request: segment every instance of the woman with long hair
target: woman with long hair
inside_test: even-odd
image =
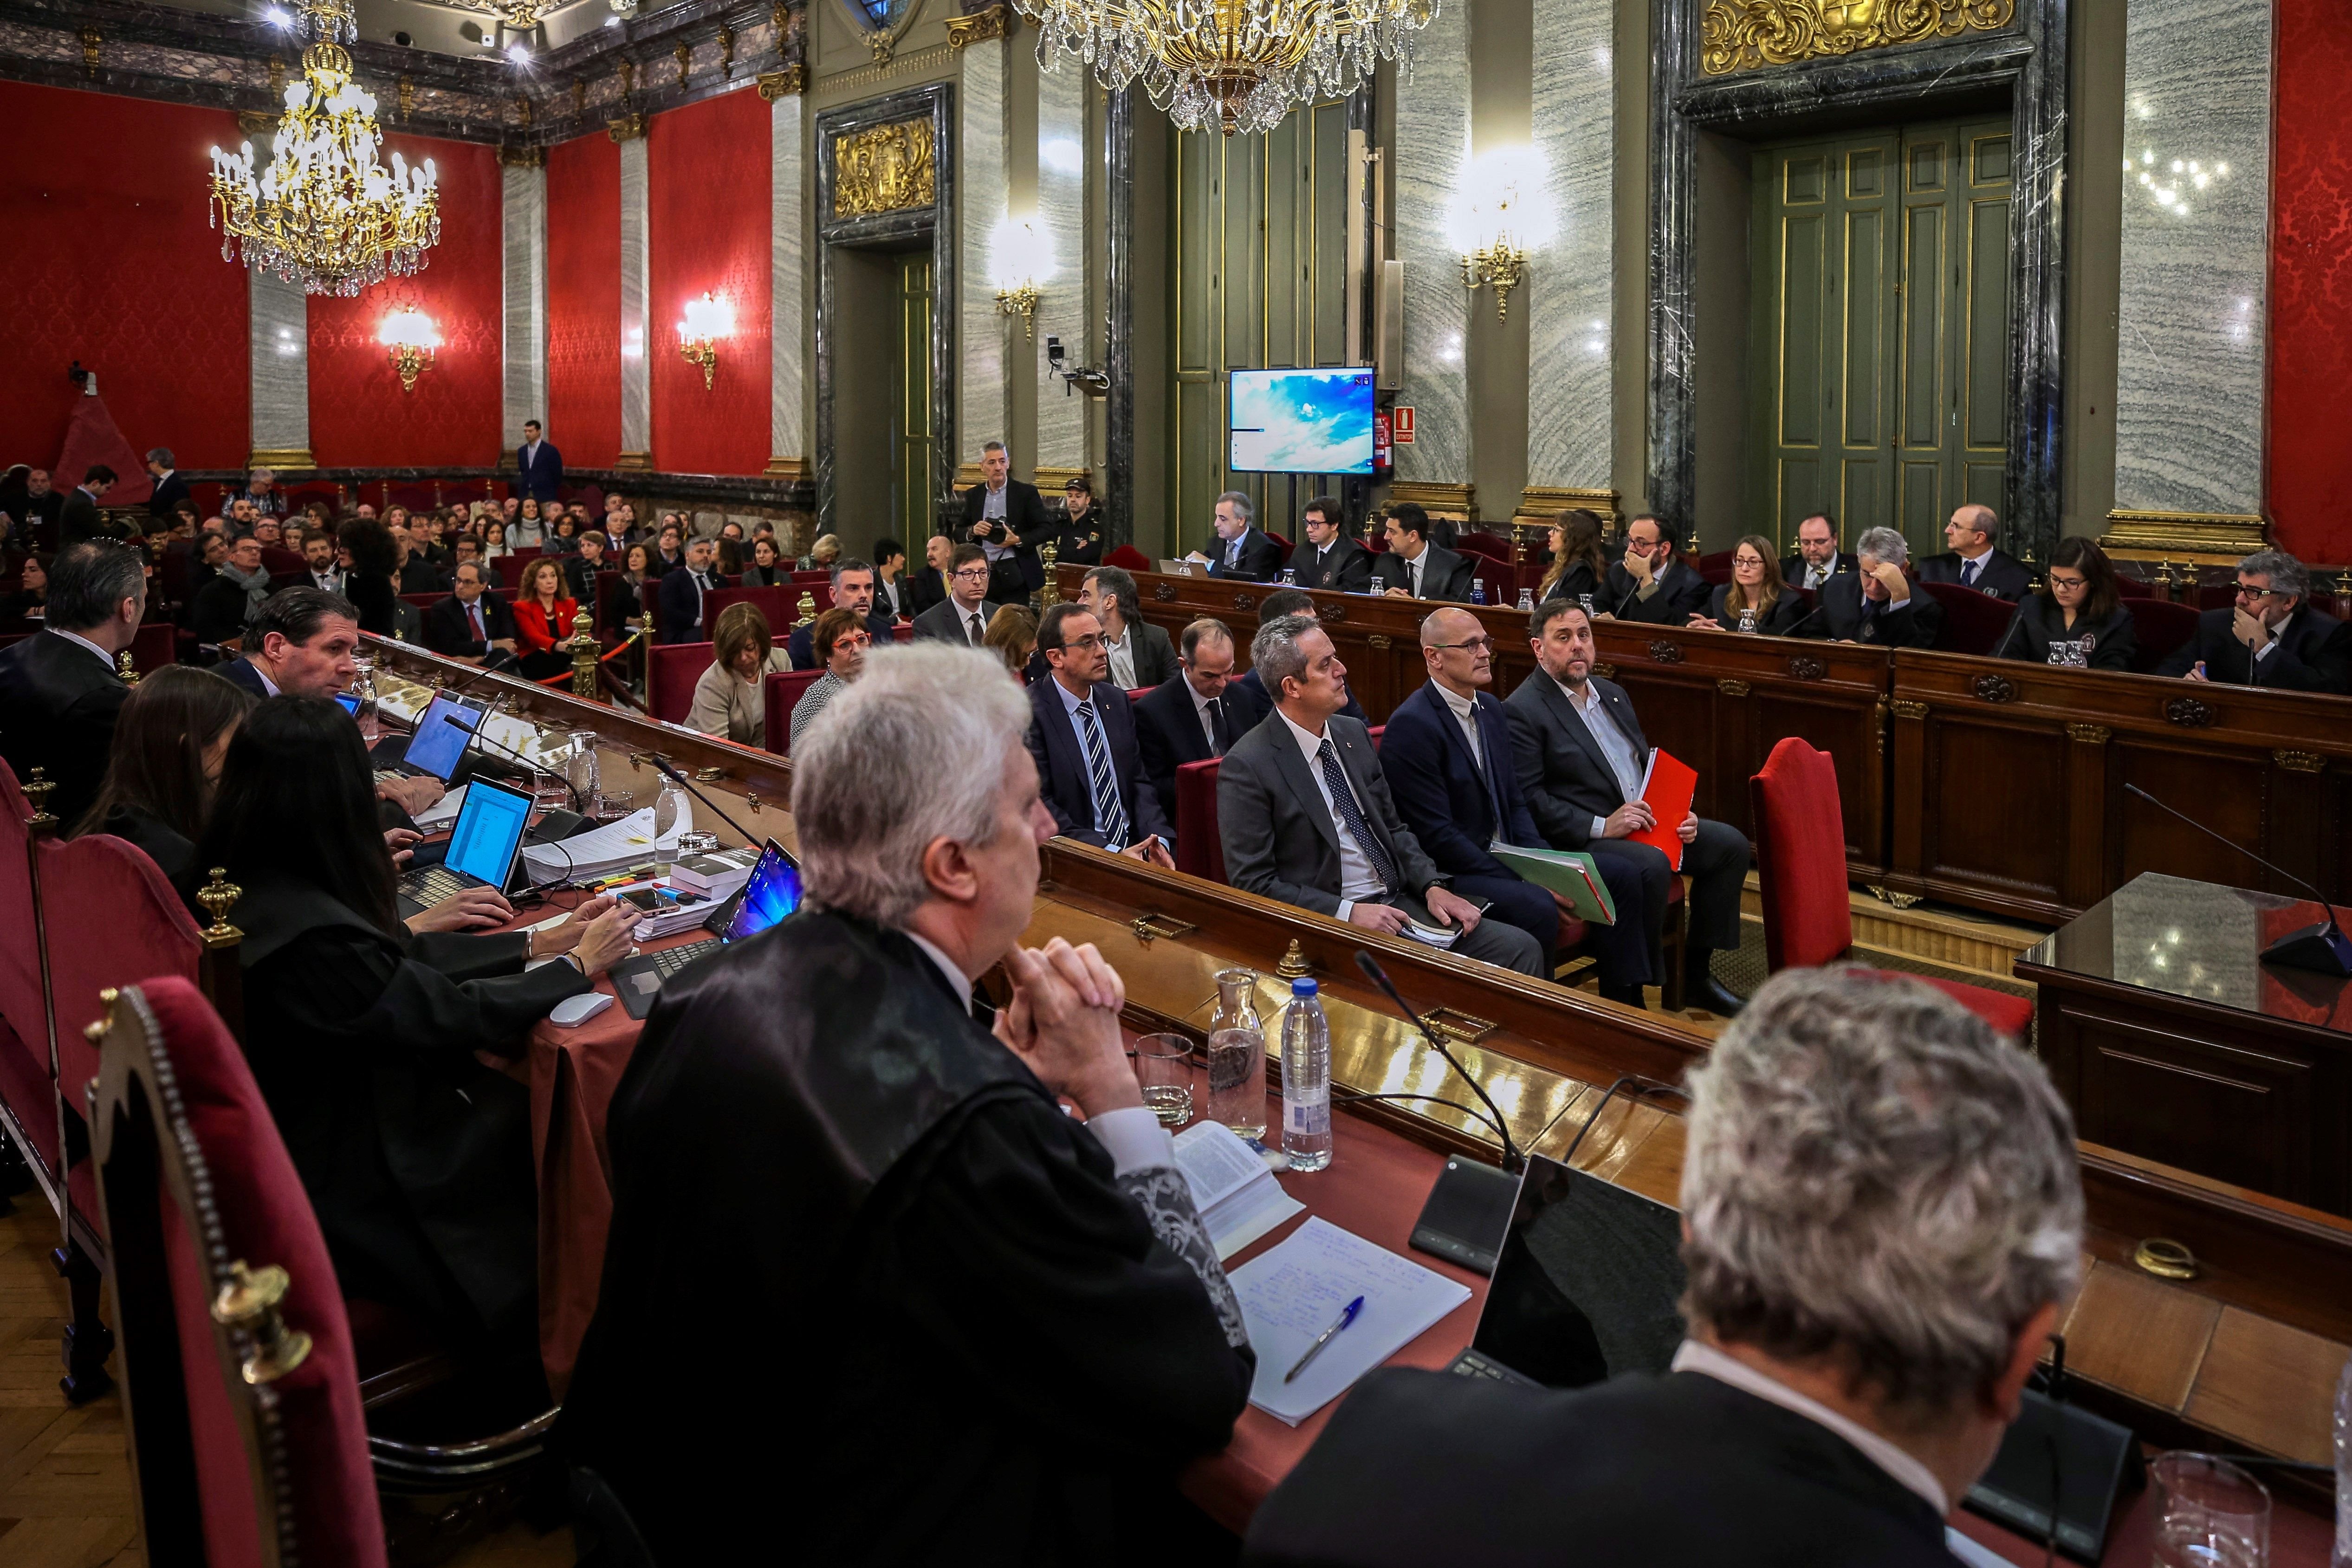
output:
[[[102,833],[123,838],[144,851],[184,894],[230,740],[257,700],[247,689],[212,671],[173,664],[153,672],[135,685],[118,710],[106,772],[93,803],[75,829],[76,836]]]
[[[534,932],[467,940],[476,960],[462,976],[419,961],[400,914],[394,862],[377,828],[371,763],[358,729],[331,700],[282,696],[258,704],[231,739],[196,866],[219,866],[244,892],[227,916],[241,931],[246,1055],[318,1215],[343,1294],[384,1302],[415,1315],[472,1373],[536,1384],[536,1211],[528,1089],[476,1056],[519,1057],[534,1022],[629,952],[635,912],[604,897],[583,902],[564,923]],[[526,971],[527,958],[552,954],[561,960]]]
[[[1538,602],[1558,598],[1573,598],[1589,604],[1607,574],[1610,563],[1602,543],[1601,519],[1587,509],[1570,509],[1560,512],[1548,532],[1551,559],[1537,595]]]
[[[480,555],[485,562],[511,555],[513,552],[509,541],[506,524],[493,518],[488,521],[483,531]]]
[[[582,530],[581,522],[568,511],[560,511],[552,520],[549,534],[545,542],[545,549],[549,554],[569,554],[576,552],[578,536]]]
[[[1035,653],[1037,642],[1037,618],[1024,607],[1008,605],[998,607],[983,629],[982,646],[997,654],[1015,679],[1027,683],[1028,668]]]
[[[740,573],[740,586],[785,586],[791,582],[791,571],[783,563],[774,538],[770,535],[763,535],[751,542],[751,563]]]
[[[522,672],[528,679],[541,679],[571,669],[572,655],[558,649],[556,644],[571,637],[579,605],[568,595],[560,561],[543,555],[531,561],[524,571],[520,590],[514,606]]]
[[[45,617],[47,588],[47,561],[37,553],[26,556],[21,565],[17,588],[0,597],[0,627],[7,627],[18,623],[34,623],[37,629]]]
[[[535,496],[522,499],[509,531],[516,547],[544,543],[546,533],[541,501]]]
[[[793,668],[787,650],[774,647],[769,624],[755,604],[738,602],[720,611],[713,634],[713,661],[698,680],[686,724],[700,732],[751,746],[761,745],[765,738],[764,677]]]
[[[379,519],[358,518],[342,524],[336,542],[350,558],[343,592],[359,612],[361,630],[379,636],[398,636],[398,595],[394,579],[400,567],[399,552],[387,525]]]
[[[1786,585],[1772,542],[1759,534],[1741,537],[1733,552],[1732,582],[1714,587],[1707,613],[1692,613],[1687,624],[1694,627],[1780,636],[1790,630],[1807,613],[1801,597]]]
[[[2114,567],[2100,547],[2086,536],[2069,536],[2053,552],[2045,584],[2021,601],[2009,627],[1995,646],[2002,657],[2073,668],[2129,671],[2137,650],[2136,623],[2121,595]]]

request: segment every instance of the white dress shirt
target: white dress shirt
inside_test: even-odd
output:
[[[2292,613],[2273,628],[2271,639],[2254,653],[2253,658],[2256,665],[2270,657],[2273,652],[2280,647],[2295,617],[2295,613]]]
[[[1481,742],[1475,698],[1460,696],[1443,684],[1433,681],[1433,685],[1454,715],[1463,731],[1475,763],[1483,775],[1487,767]]]
[[[1958,583],[1963,586],[1979,587],[1982,573],[1989,563],[1993,548],[1989,544],[1982,552],[1975,556],[1960,555],[1960,569]]]
[[[86,648],[103,664],[110,672],[116,672],[118,668],[115,658],[98,645],[74,632],[58,627],[50,626],[46,628],[49,633]]]
[[[1818,1423],[1855,1447],[1900,1484],[1928,1502],[1939,1520],[1951,1512],[1951,1503],[1941,1483],[1926,1464],[1889,1440],[1715,1347],[1687,1339],[1679,1347],[1670,1366],[1674,1372],[1688,1371],[1706,1375]]]
[[[1137,678],[1133,648],[1135,635],[1133,626],[1124,626],[1118,640],[1113,642],[1106,638],[1106,649],[1108,658],[1111,682],[1125,689],[1131,689],[1139,684]]]
[[[1422,587],[1422,577],[1429,550],[1425,541],[1420,554],[1407,560],[1408,581],[1405,586],[1410,596],[1417,599],[1423,597]]]
[[[1642,797],[1643,761],[1628,738],[1609,713],[1598,689],[1587,681],[1582,698],[1564,682],[1556,682],[1601,748],[1619,783],[1624,802],[1630,803]],[[1606,836],[1607,818],[1594,816],[1590,835],[1596,838]]]
[[[1212,704],[1215,700],[1202,696],[1188,679],[1186,682],[1186,690],[1192,702],[1205,739],[1213,755],[1217,754],[1214,720],[1212,714]]]
[[[1307,770],[1323,799],[1334,828],[1341,867],[1339,896],[1337,919],[1347,921],[1356,901],[1381,895],[1386,889],[1361,846],[1358,843],[1334,804],[1318,756],[1325,737],[1309,732],[1291,720],[1276,707],[1276,710],[1292,733],[1306,760]],[[1358,801],[1359,813],[1362,814],[1362,801]]]

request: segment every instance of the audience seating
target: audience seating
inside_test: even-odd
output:
[[[827,570],[796,570],[790,573],[790,581],[795,585],[830,586],[832,574]]]
[[[2151,599],[2157,596],[2155,584],[2118,574],[2116,579],[2116,584],[2119,595],[2126,599]]]
[[[2137,647],[2131,668],[2138,673],[2153,673],[2163,658],[2195,637],[2200,612],[2193,606],[2150,598],[2131,598],[2126,603],[2134,622]]]
[[[790,718],[801,697],[824,675],[823,669],[770,672],[763,679],[763,700],[765,718],[764,748],[777,755],[789,755]]]
[[[1853,943],[1843,826],[1834,763],[1829,754],[1791,735],[1776,744],[1761,772],[1751,778],[1752,812],[1769,972],[1821,966],[1848,960]],[[2023,1041],[2031,1028],[2033,1004],[2025,997],[1927,975],[1916,977],[1941,990],[2006,1036]]]
[[[2016,606],[2009,601],[1956,584],[1914,583],[1915,591],[1923,591],[1944,609],[1945,622],[1935,647],[1940,651],[1979,656],[1990,655],[2001,640],[2014,615]]]
[[[803,593],[811,595],[819,615],[831,607],[832,597],[830,586],[793,584],[790,586],[745,586],[717,589],[707,595],[704,609],[705,630],[714,629],[722,611],[737,602],[755,604],[773,633],[788,633],[798,624],[797,601]]]
[[[49,1068],[48,1010],[39,965],[27,826],[33,810],[7,763],[0,761],[0,1102],[12,1141],[35,1166],[36,1175],[54,1206],[58,1200],[55,1177],[60,1167]]]
[[[2200,611],[2233,607],[2235,603],[2236,587],[2233,576],[2231,583],[2202,585],[2196,592],[2195,607]]]
[[[262,568],[274,578],[282,575],[300,576],[308,574],[304,557],[298,552],[279,547],[265,546],[260,551]]]
[[[1132,572],[1148,572],[1153,570],[1154,563],[1141,552],[1131,545],[1122,544],[1112,548],[1104,558],[1104,563]]]
[[[655,719],[683,724],[691,710],[694,689],[703,671],[710,667],[715,656],[715,644],[707,641],[679,644],[655,644],[647,647],[646,680],[647,710]]]

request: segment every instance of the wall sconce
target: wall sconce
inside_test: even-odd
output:
[[[996,226],[992,237],[992,271],[996,287],[996,309],[1001,316],[1019,315],[1023,319],[1025,339],[1034,342],[1034,315],[1042,298],[1040,285],[1052,279],[1055,268],[1052,254],[1030,220],[1016,220],[1008,216]]]
[[[434,361],[442,339],[433,320],[412,305],[402,307],[384,318],[380,329],[379,341],[387,347],[391,362],[405,391],[412,391],[422,371]]]
[[[1507,293],[1522,283],[1530,252],[1553,237],[1554,219],[1543,161],[1531,148],[1503,148],[1481,155],[1465,168],[1450,226],[1462,256],[1463,280],[1469,290],[1491,285],[1496,296],[1498,321],[1507,319]]]
[[[678,324],[681,353],[688,362],[702,368],[707,391],[712,389],[719,342],[733,334],[735,321],[732,304],[707,291],[702,297],[686,301],[685,317]]]

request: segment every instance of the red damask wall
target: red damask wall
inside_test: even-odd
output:
[[[220,235],[207,227],[208,148],[234,148],[240,137],[232,113],[0,81],[0,124],[7,127],[8,153],[0,162],[0,212],[8,215],[7,236],[0,247],[0,464],[22,461],[47,468],[59,457],[76,390],[64,373],[76,357],[100,375],[100,390],[122,433],[137,450],[168,445],[183,468],[241,467],[248,452],[248,282],[245,268],[220,259]]]
[[[663,471],[745,475],[761,472],[771,454],[770,268],[771,109],[747,84],[745,89],[656,116],[648,124],[648,171],[651,247],[648,347],[652,367],[654,463]],[[680,355],[677,328],[686,302],[709,289],[733,302],[735,336],[721,346],[713,387],[705,390],[702,372]]]
[[[2352,561],[2352,437],[2346,434],[2345,411],[2352,394],[2352,32],[2345,26],[2344,0],[2278,0],[2275,11],[2276,45],[2268,500],[2280,544],[2304,560],[2338,564]]]
[[[550,148],[547,156],[548,258],[548,439],[577,468],[610,468],[615,463],[620,447],[620,319],[619,147],[600,132]]]
[[[309,305],[310,448],[321,467],[479,466],[494,461],[502,446],[502,262],[501,177],[495,150],[487,146],[392,135],[380,156],[386,168],[396,151],[414,165],[429,157],[435,163],[440,195],[441,237],[424,269],[413,277],[386,282],[351,299],[312,295]],[[434,363],[423,371],[413,390],[405,392],[378,336],[384,317],[412,303],[436,321],[443,340]]]

